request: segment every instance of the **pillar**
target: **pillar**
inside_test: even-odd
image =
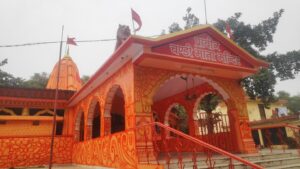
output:
[[[261,146],[265,146],[263,138],[261,129],[258,129],[258,132],[260,144]]]

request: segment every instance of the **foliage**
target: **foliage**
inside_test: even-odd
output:
[[[242,84],[246,90],[246,91],[248,95],[251,99],[259,98],[265,105],[268,109],[269,102],[270,103],[275,101],[274,90],[275,92],[274,88],[276,83],[276,79],[274,75],[269,69],[263,68],[259,71],[259,72],[247,78],[243,79]]]
[[[24,79],[20,78],[16,78],[12,75],[0,69],[0,86],[15,87],[19,87],[23,86],[24,82]],[[8,63],[6,58],[0,62],[0,67],[3,66]]]
[[[6,72],[0,69],[0,86],[5,87],[18,87],[37,88],[45,88],[48,80],[48,76],[47,73],[44,72],[40,73],[36,73],[32,76],[31,76],[29,80],[26,80],[19,77],[14,77],[13,75]],[[8,63],[7,59],[5,59],[0,62],[0,67],[3,66]]]
[[[85,84],[90,78],[91,77],[87,75],[83,75],[81,78],[82,83]]]
[[[281,80],[283,80],[294,79],[296,74],[298,74],[300,71],[300,50],[296,51],[292,51],[288,52],[285,54],[279,54],[275,52],[271,54],[267,55],[267,61],[269,61],[270,65],[270,70],[272,70],[274,72],[275,76]]]
[[[175,23],[172,23],[169,27],[169,32],[171,33],[180,31],[183,29],[178,25],[180,24],[173,22]]]
[[[278,93],[277,91],[277,98],[279,99],[283,99],[288,100],[290,98],[290,94],[287,92],[283,91],[279,91]]]
[[[192,8],[190,7],[189,6],[186,10],[187,13],[186,16],[183,17],[184,22],[185,20],[185,25],[184,29],[188,29],[194,26],[199,25],[199,18],[195,16],[195,15],[191,13]]]
[[[178,104],[177,104],[171,109],[171,113],[172,111],[179,119],[178,124],[177,124],[180,131],[181,131],[187,134],[189,133],[188,122],[188,115],[185,109],[182,105]]]
[[[225,33],[226,26],[227,22],[229,24],[233,34],[234,40],[237,44],[249,52],[249,53],[258,58],[269,62],[270,64],[269,68],[263,68],[256,74],[252,76],[246,78],[242,80],[242,84],[250,98],[255,99],[253,98],[261,99],[267,108],[269,103],[275,101],[274,91],[274,87],[276,83],[276,78],[283,80],[291,79],[295,78],[295,75],[299,73],[300,67],[300,51],[292,51],[285,54],[279,54],[275,52],[271,54],[265,56],[260,53],[265,50],[269,43],[273,43],[273,35],[275,34],[276,30],[279,20],[285,10],[281,9],[273,14],[274,15],[256,25],[247,24],[242,21],[240,21],[241,13],[236,13],[232,16],[224,20],[220,19],[215,23],[213,25],[221,32]],[[192,9],[188,8],[186,16],[184,16],[184,20],[186,23],[185,28],[187,29],[198,24],[192,20],[197,16],[190,13]],[[169,28],[170,33],[178,31],[183,29],[177,23],[173,23]]]
[[[282,99],[287,100],[287,105],[286,105],[289,110],[293,113],[299,113],[300,111],[300,94],[293,96],[292,96],[287,92],[283,91],[279,91],[277,94],[277,99]]]
[[[300,94],[293,96],[288,99],[287,108],[293,112],[294,113],[299,113],[300,111]]]
[[[34,73],[34,75],[30,77],[30,79],[24,82],[24,87],[33,88],[40,88],[42,89],[46,87],[48,80],[49,77],[47,73],[43,72],[41,73]]]
[[[219,103],[220,103],[221,99],[218,95],[214,94],[209,94],[205,96],[201,101],[198,109],[201,108],[199,109],[206,111],[204,112],[210,113],[216,108]]]

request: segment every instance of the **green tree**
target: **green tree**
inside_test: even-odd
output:
[[[278,99],[283,99],[288,100],[290,98],[290,94],[287,92],[283,91],[279,91],[278,93],[277,91],[277,95]]]
[[[81,78],[82,83],[85,84],[90,78],[91,77],[87,75],[83,75]]]
[[[188,115],[184,107],[185,106],[179,105],[181,104],[176,104],[176,106],[175,104],[173,108],[172,106],[171,112],[173,113],[179,118],[178,121],[177,126],[178,124],[178,129],[183,132],[187,134],[189,134],[188,121]]]
[[[287,100],[287,105],[286,105],[289,110],[293,113],[299,113],[300,111],[300,94],[293,96],[292,96],[287,92],[283,91],[279,91],[278,93],[277,91],[277,97],[278,99],[282,99]]]
[[[300,94],[293,96],[288,99],[287,108],[293,112],[294,113],[300,113]]]
[[[17,78],[10,74],[2,70],[1,67],[8,63],[7,59],[5,59],[0,62],[0,86],[5,87],[22,87],[24,84],[24,79],[17,77]]]
[[[183,30],[179,25],[180,24],[173,22],[175,23],[172,23],[169,27],[169,31],[170,33],[177,32]]]
[[[198,108],[198,109],[203,110],[206,112],[206,117],[205,121],[206,122],[202,121],[202,125],[205,124],[207,125],[208,133],[212,134],[214,131],[214,127],[215,123],[219,120],[219,115],[218,113],[214,114],[213,111],[214,110],[215,110],[217,106],[221,101],[222,100],[218,95],[214,94],[208,94],[201,100],[199,105]],[[201,120],[203,120],[202,118]]]
[[[246,78],[242,80],[242,84],[250,98],[255,99],[261,99],[267,108],[269,103],[275,101],[274,89],[277,79],[282,80],[294,79],[296,74],[298,74],[300,69],[300,50],[291,51],[284,54],[279,54],[276,52],[264,56],[261,52],[265,50],[268,45],[273,42],[273,35],[275,34],[276,30],[279,20],[285,10],[281,9],[278,11],[273,13],[273,16],[267,19],[262,21],[256,25],[247,24],[242,21],[240,21],[241,13],[236,13],[232,16],[224,20],[220,19],[215,23],[213,25],[219,30],[224,33],[225,33],[226,24],[228,23],[231,27],[234,39],[235,42],[254,56],[258,58],[269,62],[270,66],[267,68],[263,68],[256,74]],[[182,29],[177,23],[173,23],[175,29],[170,29],[173,27],[169,27],[170,31],[168,32],[175,32]],[[189,17],[184,21],[190,20],[195,16],[190,14],[190,9],[188,13],[185,17]],[[189,24],[186,23],[185,28],[190,28]],[[198,24],[191,24],[194,26]]]
[[[184,22],[185,20],[185,25],[184,29],[188,29],[194,26],[199,25],[199,18],[195,16],[195,15],[191,13],[192,8],[190,7],[189,6],[186,10],[187,13],[186,16],[183,17]]]
[[[25,81],[23,86],[25,87],[32,88],[39,88],[44,89],[46,86],[48,81],[49,75],[47,73],[43,72],[41,73],[34,73],[33,77],[32,75],[29,80]]]

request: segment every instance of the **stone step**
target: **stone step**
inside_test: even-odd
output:
[[[284,153],[280,154],[266,154],[262,155],[258,154],[248,155],[241,155],[241,157],[243,157],[248,160],[251,161],[256,164],[260,165],[264,167],[269,167],[285,165],[298,164],[300,164],[300,157],[294,155],[290,153]],[[214,158],[215,165],[214,166],[219,169],[228,168],[229,162],[229,158],[223,157]],[[184,159],[183,160],[183,164],[185,169],[193,168],[194,163],[192,162],[190,157],[190,160]],[[207,165],[204,158],[201,159],[197,159],[197,165],[199,169],[203,168],[207,168]],[[170,163],[170,169],[180,168],[178,166],[178,164],[177,159],[172,159]],[[234,161],[235,168],[237,169],[241,169],[248,168],[243,164],[239,162],[235,161]],[[164,164],[161,160],[160,164]]]
[[[296,164],[293,164],[280,166],[272,167],[268,167],[265,169],[300,169],[300,163]]]
[[[286,165],[295,164],[300,164],[300,157],[296,156],[292,157],[284,158],[273,159],[257,161],[251,161],[253,162],[264,167],[270,167]]]

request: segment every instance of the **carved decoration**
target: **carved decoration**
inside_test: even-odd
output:
[[[125,25],[120,25],[120,23],[117,31],[117,35],[116,40],[117,38],[115,49],[116,51],[122,44],[131,34],[129,26]]]
[[[12,168],[21,166],[23,167],[30,166],[34,166],[45,165],[49,163],[50,145],[51,137],[41,137],[36,136],[32,137],[0,137],[0,168]],[[63,137],[55,137],[54,144],[53,158],[53,162],[57,164],[62,164],[71,163],[73,141],[73,137],[65,136]]]
[[[134,131],[127,131],[95,139],[80,143],[75,144],[73,148],[73,163],[87,165],[96,165],[113,167],[125,169],[133,169],[137,168],[137,163],[135,147],[135,136]]]

